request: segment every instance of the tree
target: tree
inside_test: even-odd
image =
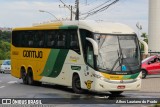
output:
[[[11,38],[11,32],[9,31],[2,31],[4,32],[0,31],[0,40],[2,40],[6,42],[9,42],[10,44]]]
[[[5,58],[4,52],[0,49],[0,60],[4,60]]]
[[[11,32],[7,31],[2,31],[4,32],[0,31],[0,60],[9,59],[10,59],[10,46],[11,36]]]
[[[143,42],[144,40],[148,45],[148,35],[146,33],[142,33],[141,37],[143,38]],[[141,51],[144,51],[144,46],[145,45],[141,44]]]

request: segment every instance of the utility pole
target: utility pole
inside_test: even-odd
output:
[[[75,20],[79,20],[79,0],[76,0],[75,4],[76,6],[75,5],[76,9],[76,13]]]
[[[72,21],[74,19],[72,18],[74,13],[74,16],[76,14],[73,10],[73,8],[76,8],[71,5],[69,5],[69,6],[65,4],[62,0],[59,1],[63,4],[64,4],[64,7],[62,8],[68,8],[71,12],[71,16],[70,20]],[[61,8],[60,4],[59,7]]]
[[[73,6],[72,5],[70,6],[71,10],[71,16],[70,20],[72,21],[72,16],[73,10]]]
[[[59,5],[59,8],[68,8],[69,9],[71,13],[70,19],[72,22],[72,18],[73,14],[72,16],[73,12],[73,6],[71,5],[68,6],[64,4],[64,6]]]

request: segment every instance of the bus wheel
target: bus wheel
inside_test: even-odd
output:
[[[33,85],[40,86],[42,83],[38,81],[34,81],[33,77],[33,73],[31,68],[30,70],[29,68],[27,76],[28,80],[28,84],[31,85]]]
[[[24,68],[21,68],[21,79],[22,77],[23,84],[28,84],[27,75],[27,74]]]
[[[81,89],[81,85],[79,76],[78,75],[74,75],[72,79],[72,88],[75,93],[79,94],[83,93],[83,90]]]
[[[33,76],[32,69],[29,69],[27,75],[28,83],[29,85],[33,85],[34,83]]]
[[[142,72],[142,79],[145,79],[147,75],[147,74],[146,70],[141,70]]]
[[[119,95],[124,92],[122,91],[110,91],[111,94],[115,96]]]

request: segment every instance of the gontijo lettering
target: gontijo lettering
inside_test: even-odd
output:
[[[24,50],[23,53],[23,57],[34,58],[42,58],[43,56],[43,52],[41,51],[36,51],[28,50]]]

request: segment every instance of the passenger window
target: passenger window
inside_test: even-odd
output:
[[[93,48],[91,44],[92,43],[87,42],[88,44],[86,50],[87,48],[87,57],[86,55],[87,59],[87,63],[92,67],[94,67],[94,59]]]
[[[63,48],[64,50],[66,43],[66,35],[60,32],[58,35],[57,47],[59,48]]]
[[[43,48],[41,47],[45,47],[44,41],[45,43],[44,39],[45,41],[44,36],[44,31],[39,31],[36,33],[38,33],[36,37],[37,37],[37,39],[38,47]]]
[[[33,47],[34,41],[34,37],[35,36],[31,35],[31,33],[29,33],[26,35],[28,38],[28,45],[29,47]]]
[[[77,52],[78,53],[80,53],[79,43],[78,38],[78,36],[75,31],[75,34],[73,31],[70,35],[70,49],[71,49]]]
[[[20,32],[19,36],[20,34],[20,39],[19,37],[20,41],[19,39],[20,43],[20,46],[25,47],[29,46],[27,35],[23,32]],[[22,43],[22,41],[23,41],[23,42]]]
[[[47,36],[47,47],[54,48],[56,48],[57,38],[57,36],[56,31],[52,31],[48,32],[49,33],[45,36]]]
[[[18,47],[21,46],[21,39],[22,35],[21,37],[22,32],[18,31],[13,31],[12,34],[12,43],[13,45]],[[23,40],[23,42],[24,42],[24,41]]]

